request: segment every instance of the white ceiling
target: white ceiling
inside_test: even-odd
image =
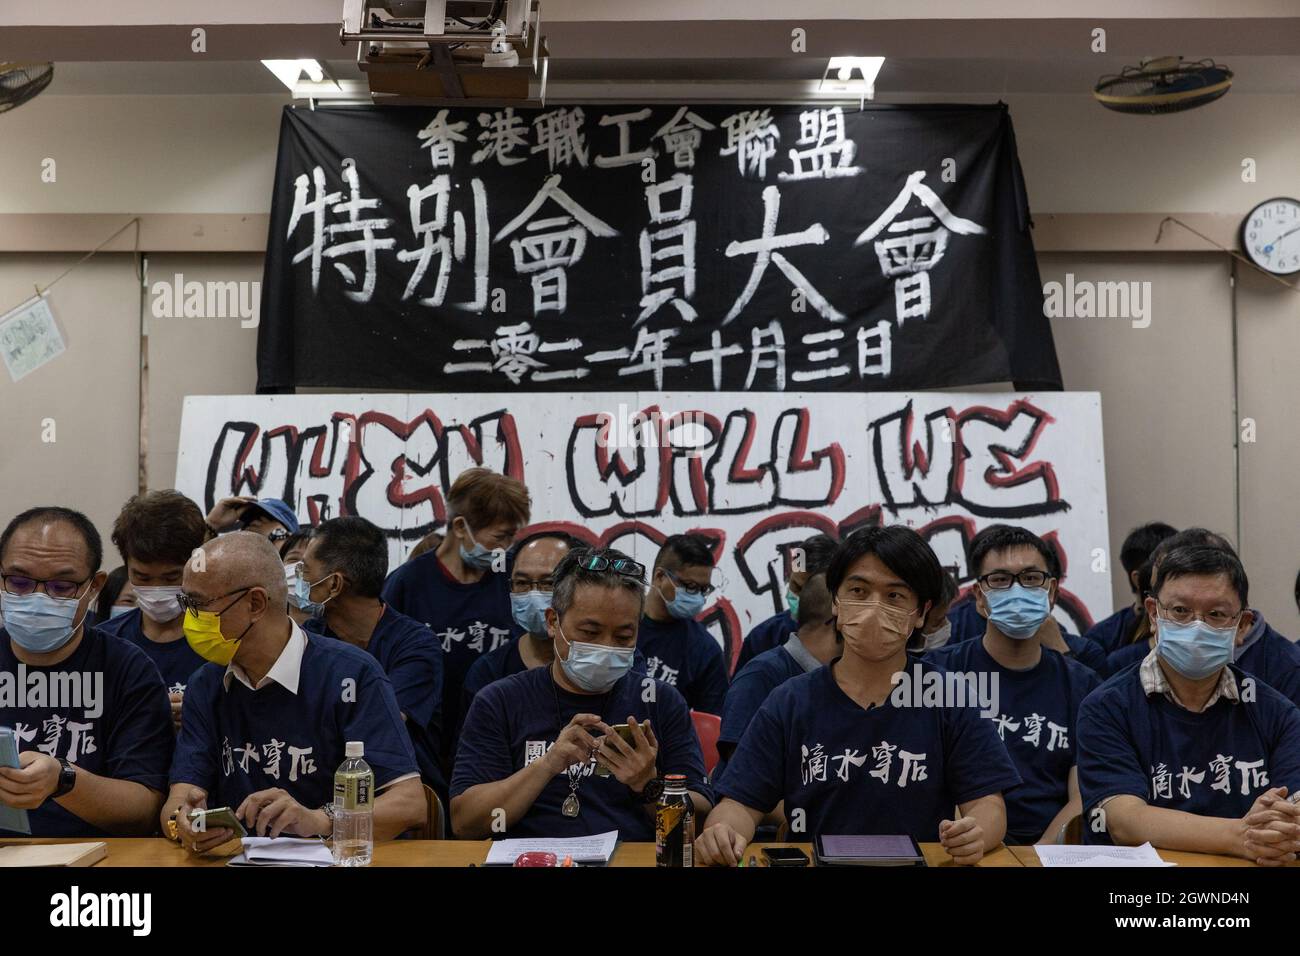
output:
[[[1031,59],[889,59],[876,83],[881,98],[944,94],[1087,94],[1102,73],[1118,72],[1131,58],[1086,55],[1073,58]],[[44,95],[148,95],[279,94],[288,98],[288,91],[258,61],[130,62],[104,61],[56,63],[54,80]],[[819,78],[824,62],[809,58],[702,60],[567,60],[551,58],[549,81],[564,86],[609,82],[647,87],[657,83],[698,84],[705,95],[713,83],[762,82],[766,92],[787,82],[792,88]],[[1238,56],[1222,60],[1235,72],[1233,91],[1237,94],[1300,92],[1300,56]],[[359,79],[361,74],[352,60],[327,61],[328,67],[337,78]]]

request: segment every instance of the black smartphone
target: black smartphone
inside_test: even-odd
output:
[[[802,867],[809,865],[809,857],[805,852],[796,847],[763,847],[762,852],[769,866]]]

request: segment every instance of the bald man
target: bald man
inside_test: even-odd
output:
[[[287,590],[280,556],[267,537],[250,532],[233,532],[204,544],[186,566],[180,600],[185,609],[183,628],[192,648],[208,662],[191,677],[170,777],[171,790],[161,813],[165,833],[173,820],[178,841],[195,853],[205,853],[234,836],[227,828],[197,832],[190,824],[191,809],[230,806],[252,836],[331,836],[333,828],[333,774],[344,759],[345,743],[360,740],[375,776],[374,835],[376,841],[392,839],[425,819],[424,799],[414,756],[391,685],[379,665],[369,654],[343,642],[305,633],[287,614]]]
[[[153,832],[166,785],[173,744],[168,697],[157,668],[139,647],[87,625],[86,614],[104,583],[101,537],[84,514],[61,507],[38,507],[17,515],[0,534],[0,600],[5,626],[0,632],[0,725],[14,730],[19,751],[19,768],[0,767],[0,804],[27,811],[31,835],[39,837],[147,836]]]
[[[470,667],[463,686],[459,721],[462,725],[475,695],[484,687],[507,676],[551,663],[554,657],[553,643],[547,632],[545,610],[551,606],[554,570],[575,542],[566,535],[549,534],[535,537],[520,546],[515,556],[510,579],[511,612],[517,633],[510,642],[483,656]]]

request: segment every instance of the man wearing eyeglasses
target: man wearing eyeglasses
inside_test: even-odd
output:
[[[475,697],[463,727],[451,785],[453,830],[461,838],[585,836],[617,830],[624,842],[654,839],[654,810],[668,774],[683,774],[700,818],[711,808],[712,793],[704,781],[704,763],[685,700],[672,686],[654,680],[634,668],[638,624],[645,598],[644,566],[613,550],[575,549],[556,566],[551,605],[545,612],[547,630],[554,644],[552,664],[514,674],[483,688]]]
[[[1248,608],[1243,617],[1249,620],[1249,627],[1237,635],[1232,662],[1244,672],[1258,678],[1300,707],[1300,646],[1275,630],[1257,608]],[[1231,544],[1224,536],[1200,527],[1193,527],[1180,532],[1160,542],[1144,566],[1146,576],[1142,589],[1144,593],[1154,584],[1155,570],[1166,553],[1177,547],[1198,546],[1215,547],[1237,555]],[[1144,659],[1156,645],[1155,634],[1120,647],[1108,656],[1109,674],[1114,674]],[[1144,631],[1150,629],[1150,623],[1143,611]]]
[[[414,756],[391,685],[377,661],[365,652],[340,641],[306,633],[288,618],[285,577],[278,552],[265,537],[249,532],[233,532],[204,544],[201,561],[187,563],[180,601],[186,610],[183,626],[191,646],[209,662],[196,672],[187,691],[185,715],[170,772],[170,791],[162,812],[163,827],[173,824],[177,840],[193,852],[205,853],[232,838],[229,829],[198,831],[191,825],[190,810],[230,806],[253,836],[330,836],[333,830],[333,773],[343,761],[346,741],[361,741],[375,778],[374,839],[389,840],[424,820],[425,802]]]
[[[519,632],[510,642],[486,654],[472,665],[467,673],[462,693],[460,724],[467,713],[475,695],[485,686],[512,674],[550,664],[554,658],[552,641],[547,630],[545,612],[551,605],[555,569],[567,553],[579,543],[565,534],[544,532],[522,543],[516,551],[510,574],[510,596],[512,617]]]
[[[1059,828],[1081,813],[1076,764],[1076,720],[1081,703],[1100,683],[1094,672],[1074,658],[1042,645],[1042,634],[1057,595],[1056,558],[1042,538],[1021,527],[1002,525],[977,537],[970,554],[971,567],[977,576],[973,597],[976,608],[987,623],[983,637],[930,651],[927,658],[952,673],[995,676],[995,714],[989,715],[1023,782],[1005,794],[1008,844],[1054,843]]]
[[[84,624],[87,612],[107,576],[101,569],[102,540],[86,516],[66,508],[41,507],[19,514],[0,535],[0,606],[6,625],[0,632],[0,725],[16,731],[20,768],[0,767],[0,803],[27,811],[33,837],[142,836],[152,833],[165,788],[174,739],[167,696],[157,669],[138,647]]]
[[[445,796],[446,780],[439,758],[443,721],[442,683],[443,651],[427,626],[394,610],[379,598],[388,567],[388,543],[381,529],[361,516],[346,516],[323,521],[315,530],[292,582],[299,596],[298,604],[315,614],[304,629],[343,641],[367,652],[379,662],[391,683],[424,781]]]
[[[1085,813],[1084,842],[1136,846],[1148,842],[1160,848],[1237,856],[1268,866],[1293,862],[1300,847],[1300,807],[1286,799],[1300,790],[1300,709],[1262,680],[1231,663],[1238,638],[1250,627],[1247,576],[1237,556],[1220,547],[1192,546],[1171,549],[1161,557],[1145,607],[1156,628],[1156,647],[1141,661],[1116,674],[1082,704],[1078,720],[1080,785]]]
[[[265,536],[278,546],[292,536],[299,533],[300,525],[292,507],[283,500],[275,498],[258,499],[250,496],[236,496],[221,499],[207,516],[206,522],[215,535],[233,530],[244,530]]]
[[[706,538],[697,534],[670,535],[657,554],[636,646],[646,660],[647,675],[678,688],[692,709],[720,715],[728,686],[727,674],[721,648],[709,631],[696,619],[716,589],[713,553]]]

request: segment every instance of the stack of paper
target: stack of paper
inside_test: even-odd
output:
[[[494,842],[489,850],[486,861],[487,865],[513,865],[518,856],[527,852],[552,852],[561,863],[566,857],[571,857],[574,863],[585,865],[597,865],[609,863],[618,842],[618,830],[585,837],[565,838],[506,839]]]
[[[331,849],[322,840],[311,838],[306,839],[282,837],[278,838],[256,837],[247,837],[242,840],[244,852],[230,859],[227,865],[236,866],[285,866],[318,867],[332,866],[334,861]]]
[[[1094,846],[1039,844],[1034,847],[1043,867],[1164,867],[1177,865],[1163,860],[1149,842],[1137,847],[1115,846]]]

